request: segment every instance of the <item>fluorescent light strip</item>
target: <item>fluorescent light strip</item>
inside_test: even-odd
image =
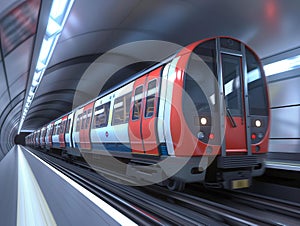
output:
[[[293,57],[292,57],[282,60],[269,64],[265,65],[264,68],[266,76],[274,75],[277,74],[288,71],[293,70],[300,68],[300,55],[298,55]]]
[[[18,131],[18,135],[21,130],[27,114],[38,87],[41,81],[48,64],[50,60],[55,47],[60,36],[72,6],[75,0],[54,0],[52,4],[47,26],[46,31],[41,47],[37,63],[28,95],[25,99],[26,99],[26,103],[24,105],[20,121]]]

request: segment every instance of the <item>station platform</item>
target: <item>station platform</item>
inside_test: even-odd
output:
[[[299,153],[291,153],[269,152],[268,155],[266,163],[266,167],[271,169],[275,169],[293,171],[300,171],[300,157]]]
[[[300,162],[296,161],[290,161],[284,160],[286,161],[278,160],[269,160],[266,162],[266,166],[267,168],[276,169],[284,170],[295,171],[300,171]]]
[[[14,146],[0,163],[0,207],[1,225],[31,225],[29,226],[40,225],[138,225],[120,212],[110,206],[105,202],[75,182],[73,181],[21,146]]]

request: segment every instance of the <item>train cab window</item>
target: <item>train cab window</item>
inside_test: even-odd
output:
[[[135,89],[134,98],[134,102],[132,116],[132,120],[138,120],[140,118],[141,104],[143,96],[143,86],[140,86]]]
[[[109,112],[110,108],[110,102],[103,104],[99,106],[95,107],[94,118],[93,128],[99,128],[106,127],[108,123]]]
[[[234,50],[241,51],[241,46],[240,42],[237,41],[230,38],[221,38],[220,43],[222,48]]]
[[[184,86],[184,91],[182,98],[182,108],[185,120],[191,132],[197,137],[201,125],[201,131],[206,134],[202,141],[207,143],[209,139],[208,135],[211,131],[211,121],[212,113],[218,111],[218,100],[216,94],[218,90],[217,81],[216,46],[215,40],[210,40],[200,44],[194,50],[189,60],[185,75]],[[206,119],[207,123],[201,123],[202,118]]]
[[[64,121],[62,121],[59,127],[59,131],[58,132],[59,134],[63,133],[63,128],[64,130],[63,126],[64,128]]]
[[[229,109],[230,113],[234,116],[242,116],[243,114],[242,110],[243,108],[243,102],[241,93],[242,93],[242,84],[241,74],[242,76],[241,67],[241,58],[236,56],[224,54],[222,54],[222,67],[223,77],[224,87],[225,101],[227,109]]]
[[[152,117],[154,113],[155,101],[155,97],[157,90],[157,80],[155,79],[148,83],[147,95],[146,100],[145,117],[150,118]]]
[[[193,59],[199,62],[199,61],[203,61],[210,70],[210,74],[213,74],[217,80],[218,77],[217,72],[216,53],[216,44],[215,40],[210,40],[203,43],[202,43],[193,50],[194,55],[193,53],[192,59]],[[192,68],[196,65],[190,65],[189,68],[191,70],[195,70],[200,68],[200,65],[199,65],[194,68]],[[201,68],[202,70],[206,67],[202,66]]]
[[[185,93],[192,102],[198,113],[207,113],[215,109],[210,109],[210,107],[217,107],[216,102],[217,102],[215,93],[218,89],[217,84],[217,70],[215,57],[216,53],[215,54],[216,48],[215,41],[211,40],[201,44],[195,48],[194,52],[195,53],[191,55],[186,72],[185,81],[184,85]],[[183,102],[183,109],[192,109],[188,105],[189,101],[185,99]]]
[[[266,107],[268,104],[267,99],[266,88],[266,84],[264,79],[262,79],[262,69],[258,62],[258,61],[253,53],[248,49],[246,49],[247,74],[247,78],[246,78],[248,85],[249,106],[250,108],[249,110],[251,115],[262,115],[267,116],[268,114],[268,108]]]
[[[112,125],[116,125],[123,124],[128,122],[130,105],[131,95],[131,93],[128,93],[124,95],[115,99],[113,110],[113,112]]]

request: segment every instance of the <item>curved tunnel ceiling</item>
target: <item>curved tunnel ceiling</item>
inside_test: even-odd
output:
[[[134,57],[134,62],[146,60],[134,51],[120,55],[115,54],[108,57],[104,63],[98,65],[98,70],[93,78],[86,77],[86,72],[90,70],[93,62],[105,52],[123,44],[146,40],[159,40],[173,44],[163,52],[157,46],[149,47],[141,50],[137,47],[136,52],[146,50],[146,54],[152,55],[159,59],[169,54],[176,49],[174,45],[186,45],[197,40],[218,35],[232,36],[243,41],[253,48],[262,59],[291,49],[300,47],[300,0],[283,1],[275,0],[254,0],[250,1],[230,0],[226,1],[212,0],[208,1],[204,0],[127,0],[123,1],[113,0],[75,0],[66,24],[24,123],[22,130],[33,130],[69,111],[75,106],[91,98],[88,89],[93,86],[101,86],[108,73],[104,68],[116,68],[122,62]],[[0,35],[1,39],[0,76],[0,160],[6,154],[13,144],[19,123],[25,96],[32,79],[32,75],[40,48],[51,5],[51,1],[29,0],[5,0],[1,6],[0,13]],[[150,63],[147,62],[134,65],[111,79],[109,83],[126,78]],[[77,102],[73,100],[76,94],[81,97]],[[83,84],[80,89],[77,84]]]

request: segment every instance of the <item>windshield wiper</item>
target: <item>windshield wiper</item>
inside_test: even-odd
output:
[[[232,116],[232,115],[229,108],[227,106],[226,108],[227,114],[230,120],[232,127],[237,127],[236,123],[233,117]]]

